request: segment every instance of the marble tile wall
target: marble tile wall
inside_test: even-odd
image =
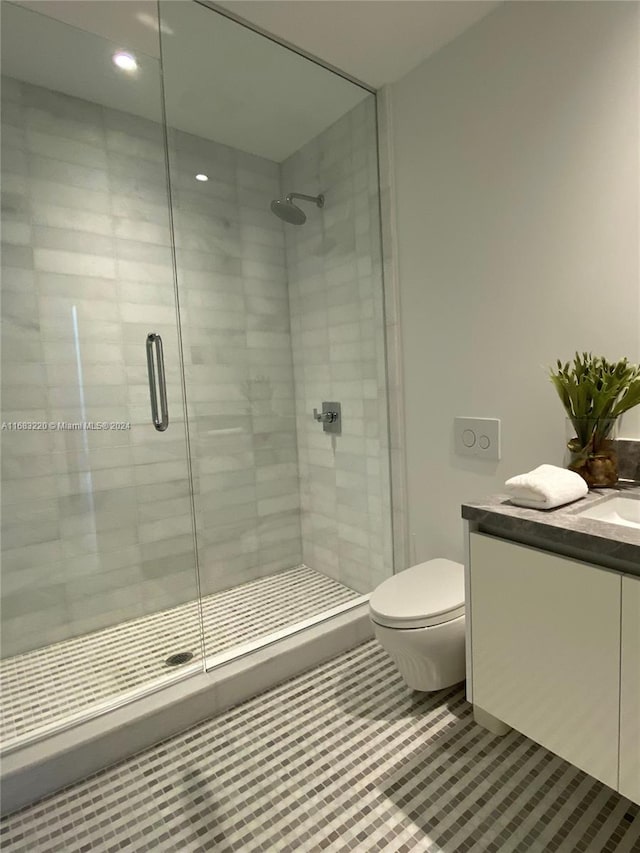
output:
[[[295,384],[301,496],[303,561],[361,592],[368,592],[391,573],[393,562],[390,518],[389,443],[386,385],[385,333],[381,262],[375,100],[372,95],[282,164],[282,191],[326,195],[323,210],[303,204],[308,218],[304,226],[285,226]],[[331,437],[312,418],[313,408],[332,400],[342,402],[342,435]]]
[[[197,594],[162,137],[160,125],[34,86],[2,79],[3,300],[3,421],[129,421],[132,429],[115,431],[3,431],[3,583],[2,587],[3,655],[9,655],[181,603]],[[203,591],[209,592],[301,562],[292,373],[282,226],[265,212],[278,187],[277,165],[177,132],[171,140],[175,185],[177,255],[183,314],[186,379],[188,383]],[[151,329],[164,338],[171,423],[166,433],[157,433],[150,423],[144,340]],[[196,171],[207,171],[212,180],[200,186],[192,179]]]
[[[405,408],[404,404],[402,342],[400,319],[400,281],[398,264],[396,208],[393,160],[393,106],[390,87],[386,85],[376,92],[379,170],[381,231],[383,262],[387,387],[389,418],[388,422],[390,477],[393,568],[397,573],[415,562],[409,546],[409,532],[407,528],[406,462],[405,443]]]
[[[194,599],[197,589],[162,136],[159,124],[5,78],[2,89],[3,299],[3,421],[122,421],[131,429],[102,431],[2,431],[3,654],[11,655]],[[357,590],[368,591],[390,573],[391,558],[387,419],[374,99],[370,98],[281,165],[179,132],[169,134],[173,208],[202,593],[207,594],[305,562]],[[144,341],[149,330],[163,334],[172,426],[165,434],[154,431],[150,419]],[[310,209],[304,228],[285,226],[268,212],[269,201],[282,191],[325,192],[325,210]],[[344,412],[343,434],[332,442],[311,418],[312,409],[326,399],[340,399]],[[193,180],[202,171],[210,181]]]
[[[121,113],[43,89],[2,79],[2,289],[3,421],[113,421],[131,423],[131,429],[104,431],[2,431],[2,601],[3,655],[9,655],[148,612],[193,595],[196,589],[180,391],[166,193],[163,179],[161,127],[149,137],[147,125]],[[167,355],[168,389],[174,428],[161,435],[151,427],[143,344],[150,323],[164,336]],[[173,501],[171,515],[164,511],[164,501]],[[156,526],[169,516],[159,535]]]
[[[196,504],[200,574],[203,592],[209,594],[301,563],[300,520],[293,373],[283,225],[269,210],[270,201],[280,196],[279,169],[277,163],[182,133],[173,133],[169,142],[179,287]],[[205,173],[210,180],[201,183],[193,180],[196,173]]]

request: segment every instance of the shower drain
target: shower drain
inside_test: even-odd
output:
[[[193,652],[180,652],[171,655],[166,659],[165,664],[168,666],[178,666],[186,663],[190,661],[193,657]]]

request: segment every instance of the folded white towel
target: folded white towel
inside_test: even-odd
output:
[[[580,499],[588,493],[588,487],[584,479],[574,471],[552,465],[544,464],[527,473],[512,477],[505,482],[505,486],[514,504],[530,508],[549,509]]]

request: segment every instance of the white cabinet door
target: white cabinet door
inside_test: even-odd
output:
[[[640,804],[640,578],[633,578],[626,576],[622,578],[622,636],[620,746],[620,792],[634,801]]]
[[[473,532],[470,536],[470,561],[472,634],[473,700],[477,705],[612,787],[618,788],[621,575],[542,551]]]

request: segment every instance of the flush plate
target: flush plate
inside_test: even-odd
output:
[[[456,454],[476,457],[491,460],[499,460],[501,456],[500,440],[501,436],[500,428],[501,424],[500,419],[485,418],[454,417],[454,440]]]

